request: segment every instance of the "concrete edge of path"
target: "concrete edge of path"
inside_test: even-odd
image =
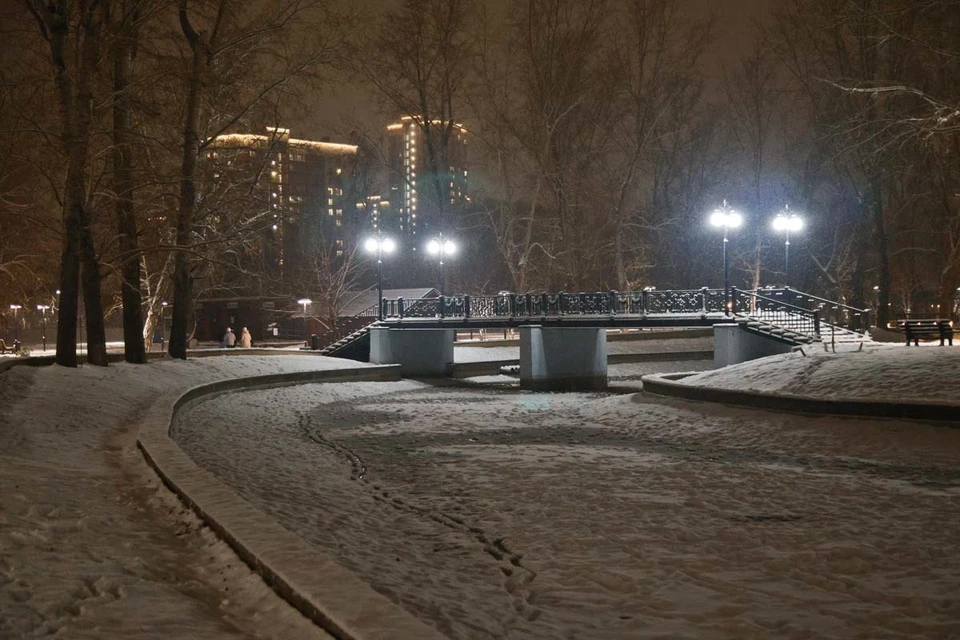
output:
[[[397,605],[243,499],[211,473],[199,467],[169,436],[171,425],[179,410],[187,403],[200,398],[231,391],[315,382],[390,381],[400,380],[400,365],[386,365],[268,375],[224,380],[191,388],[183,394],[162,396],[148,409],[139,426],[137,443],[147,461],[172,490],[283,598],[333,636],[343,640],[442,640],[444,636]]]
[[[933,421],[951,423],[943,426],[960,427],[960,406],[942,403],[894,402],[864,400],[845,398],[831,399],[696,386],[684,384],[678,381],[699,372],[649,374],[642,377],[643,390],[653,394],[684,399],[719,403],[780,412]]]

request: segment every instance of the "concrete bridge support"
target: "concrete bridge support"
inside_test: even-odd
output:
[[[405,377],[440,377],[448,375],[454,360],[454,329],[392,329],[385,327],[374,327],[370,333],[370,362],[378,364],[399,364],[401,368],[401,375]]]
[[[715,324],[714,329],[714,366],[718,368],[768,356],[791,352],[792,346],[745,330],[737,324]]]
[[[606,333],[603,328],[582,328],[578,327],[562,328],[542,327],[538,325],[520,326],[520,385],[522,389],[542,391],[559,391],[604,389],[607,385],[607,356]]]

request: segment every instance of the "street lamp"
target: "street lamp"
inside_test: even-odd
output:
[[[14,317],[15,329],[14,338],[15,342],[18,341],[19,335],[19,324],[17,316],[20,309],[22,309],[22,306],[18,304],[11,304],[10,308],[14,313]]]
[[[740,227],[742,223],[742,217],[740,213],[729,207],[725,198],[722,207],[715,210],[711,215],[709,220],[711,225],[715,227],[722,227],[723,231],[723,258],[724,280],[724,296],[725,314],[729,316],[731,309],[729,278],[729,261],[727,248],[728,242],[728,230]]]
[[[377,235],[364,240],[364,249],[369,253],[376,254],[377,260],[377,280],[378,320],[383,320],[383,307],[382,303],[383,299],[382,276],[382,258],[383,254],[391,254],[396,248],[396,243],[390,238]]]
[[[448,239],[445,241],[441,233],[438,238],[432,239],[429,241],[426,248],[428,253],[433,256],[437,256],[439,260],[438,268],[439,278],[439,292],[442,297],[444,294],[444,281],[443,268],[445,256],[451,256],[457,252],[457,245],[452,241]]]
[[[165,352],[164,351],[165,327],[165,310],[168,305],[167,301],[161,301],[160,320],[161,353]]]
[[[50,305],[46,305],[38,304],[36,308],[42,312],[43,331],[42,335],[43,351],[46,352],[46,330],[47,326],[46,319],[46,311],[50,309]]]
[[[305,346],[310,347],[309,336],[309,325],[307,319],[307,308],[313,301],[307,298],[302,298],[297,301],[297,303],[303,306],[303,315],[305,327]]]
[[[778,213],[773,222],[773,227],[776,231],[784,233],[785,237],[785,263],[784,282],[785,286],[789,286],[789,252],[790,242],[789,238],[791,232],[799,232],[803,227],[803,222],[801,218],[789,210],[789,205],[785,205],[784,209]]]

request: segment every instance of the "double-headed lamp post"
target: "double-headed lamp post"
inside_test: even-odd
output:
[[[785,239],[785,246],[784,285],[789,287],[789,262],[790,232],[796,233],[803,229],[803,222],[801,218],[789,210],[789,206],[787,204],[782,211],[778,213],[773,222],[773,226],[774,230],[784,233]]]
[[[426,247],[428,253],[433,256],[437,256],[439,261],[438,266],[439,292],[442,297],[444,294],[444,274],[443,272],[444,258],[455,254],[457,250],[457,245],[452,241],[446,238],[446,241],[441,234],[437,238],[431,239],[428,243]]]
[[[365,239],[364,248],[368,253],[375,254],[377,259],[377,301],[378,311],[377,316],[379,321],[383,319],[383,308],[382,263],[383,255],[392,253],[396,248],[396,243],[390,238],[378,235]]]
[[[22,310],[22,305],[16,304],[11,304],[10,308],[14,313],[14,326],[15,330],[14,335],[14,340],[18,342],[19,336],[19,330],[18,313],[21,308]]]
[[[303,314],[305,329],[305,346],[310,347],[309,332],[309,324],[307,318],[307,310],[308,306],[312,303],[312,300],[308,298],[302,298],[297,300],[298,304],[302,305],[303,309]]]
[[[729,277],[728,234],[729,229],[734,229],[740,227],[743,221],[740,213],[729,207],[725,199],[722,207],[715,210],[711,215],[709,219],[711,225],[723,229],[723,259],[724,281],[724,308],[725,314],[729,315],[731,310]]]
[[[42,316],[43,330],[42,337],[43,351],[46,352],[46,331],[47,327],[46,316],[46,311],[50,309],[50,305],[46,305],[38,304],[36,308],[42,312]]]

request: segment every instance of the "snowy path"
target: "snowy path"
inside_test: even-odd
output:
[[[92,638],[330,638],[275,594],[160,483],[135,446],[133,426],[141,412],[162,393],[174,392],[219,378],[315,368],[321,360],[313,357],[249,357],[194,360],[186,363],[165,361],[142,366],[112,365],[107,368],[16,367],[0,376],[0,561],[0,639],[41,637]],[[341,361],[323,360],[326,367],[342,367]]]
[[[629,394],[537,394],[508,390],[405,381],[304,386],[221,396],[187,407],[175,438],[189,454],[251,501],[409,610],[454,638],[821,637],[956,637],[960,629],[960,430],[918,424],[790,416]],[[673,368],[689,370],[692,363],[674,363]]]

